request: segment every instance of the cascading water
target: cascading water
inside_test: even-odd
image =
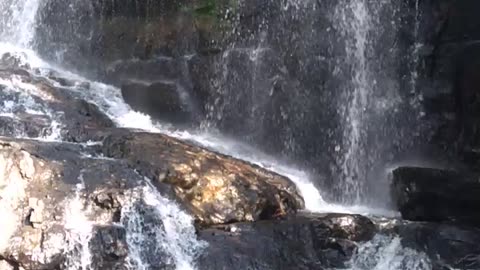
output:
[[[5,42],[24,48],[30,48],[33,44],[35,33],[35,22],[38,9],[41,1],[39,0],[27,0],[23,1],[9,0],[0,1],[0,41]]]
[[[65,264],[67,270],[91,270],[90,266],[92,263],[92,255],[90,251],[89,244],[92,237],[93,224],[87,217],[85,209],[85,202],[82,198],[82,193],[85,189],[85,185],[82,173],[79,177],[80,182],[77,186],[75,191],[74,198],[69,201],[66,207],[65,223],[65,227],[67,230],[67,235],[66,240],[67,244],[66,251],[69,254],[68,259]]]
[[[347,102],[342,99],[345,122],[343,144],[337,150],[344,152],[340,162],[341,164],[343,178],[339,183],[339,188],[344,194],[342,198],[344,202],[351,202],[356,203],[360,202],[361,197],[364,192],[364,187],[366,175],[366,164],[368,157],[365,151],[365,145],[367,118],[366,111],[370,104],[371,94],[375,87],[373,76],[368,59],[368,50],[371,45],[369,35],[374,26],[369,9],[365,1],[348,1],[349,3],[345,5],[339,5],[337,11],[343,33],[346,39],[346,43],[347,61],[352,63],[352,79],[350,88],[346,95]]]
[[[353,270],[410,270],[428,270],[432,269],[431,263],[426,255],[411,249],[402,247],[401,239],[397,237],[392,237],[381,235],[376,235],[374,239],[360,246],[357,254],[352,259],[350,263],[350,269]]]
[[[190,225],[194,222],[191,217],[179,208],[176,204],[161,196],[147,179],[147,185],[136,194],[122,212],[121,224],[126,228],[127,234],[127,241],[130,251],[128,261],[130,269],[140,269],[145,270],[154,268],[159,266],[158,258],[162,257],[162,263],[166,266],[175,266],[175,269],[182,270],[191,270],[195,269],[195,260],[206,244],[195,239],[195,229]]]
[[[143,189],[141,199],[145,205],[151,208],[152,213],[145,213],[143,208],[140,212],[129,212],[127,207],[122,220],[126,230],[130,252],[129,257],[131,269],[154,269],[158,265],[157,254],[148,254],[154,264],[150,265],[144,256],[148,251],[155,250],[168,254],[167,264],[173,266],[179,270],[195,270],[194,261],[195,257],[202,249],[204,243],[197,241],[192,219],[175,204],[162,196],[150,184]],[[0,53],[18,54],[23,64],[38,68],[52,68],[52,66],[39,59],[32,50],[35,40],[36,16],[43,1],[39,0],[18,1],[2,0],[0,4]],[[76,186],[74,197],[68,200],[65,209],[65,221],[66,237],[64,250],[68,255],[65,265],[66,269],[85,270],[92,269],[93,258],[89,245],[93,235],[93,222],[88,218],[85,201],[82,197],[85,189],[85,184],[81,174],[79,179],[81,183]],[[47,115],[54,119],[50,110],[36,103],[34,97],[39,94],[35,86],[18,81],[13,77],[9,80],[0,81],[3,103],[0,114],[13,117],[18,113],[24,112],[36,115]],[[135,127],[142,128],[152,124],[148,117],[135,113],[121,100],[121,96],[118,89],[98,83],[92,82],[94,96],[84,97],[92,99],[107,109],[106,114],[118,118],[120,122],[137,123]],[[61,124],[53,119],[50,132],[39,139],[56,141],[61,139],[60,134]],[[114,90],[119,100],[111,100],[105,98],[111,93],[104,93],[101,89]],[[147,123],[143,124],[138,122],[138,117],[146,119]],[[156,236],[152,243],[149,237],[152,232]],[[26,134],[12,134],[16,137],[26,137]],[[71,73],[66,72],[70,77],[81,78]],[[147,223],[148,218],[156,221],[151,224]],[[73,87],[72,91],[80,90]],[[117,111],[108,111],[112,108]]]
[[[366,143],[369,139],[370,126],[382,124],[371,120],[394,106],[377,100],[377,91],[386,85],[378,82],[378,73],[370,59],[376,56],[370,51],[378,40],[372,38],[376,33],[378,22],[374,19],[384,5],[389,5],[386,1],[373,4],[365,0],[342,1],[337,5],[335,14],[338,31],[345,45],[347,67],[335,67],[334,71],[343,68],[350,70],[347,83],[340,110],[344,127],[341,145],[333,148],[342,155],[336,161],[340,164],[342,177],[336,184],[340,193],[344,194],[340,201],[350,204],[360,203],[367,188],[368,168],[374,160],[370,158]],[[196,239],[192,219],[175,204],[160,195],[147,180],[147,185],[130,199],[130,203],[122,214],[121,225],[126,229],[129,248],[128,262],[130,269],[153,269],[153,264],[158,257],[166,258],[165,264],[180,270],[195,269],[195,258],[205,245]],[[288,176],[297,184],[305,198],[308,211],[328,211],[357,212],[372,214],[372,210],[358,206],[346,208],[326,203],[307,172],[287,166],[254,148],[216,134],[201,132],[173,131],[151,120],[148,116],[132,111],[122,98],[119,88],[96,82],[90,82],[89,90],[77,85],[65,88],[98,105],[119,126],[166,133],[183,139],[192,140],[209,148],[244,159]],[[282,123],[289,123],[293,125],[282,140],[288,150],[296,150],[295,136],[301,137],[293,127],[299,119],[307,118],[303,105],[308,109],[317,105],[308,103],[310,97],[306,91],[299,93],[295,109],[280,108],[281,118],[270,118],[262,106],[275,107],[267,98],[274,96],[281,102],[286,90],[278,87],[285,78],[276,77],[268,78],[253,77],[248,109],[265,124],[271,124],[272,120]],[[35,23],[36,15],[42,1],[38,0],[18,1],[0,0],[2,18],[0,22],[0,40],[11,45],[2,45],[1,52],[10,50],[23,51],[34,66],[41,62],[30,49],[35,41]],[[430,265],[423,255],[402,247],[399,239],[377,236],[374,240],[361,246],[358,255],[352,259],[351,269],[431,269]],[[80,185],[68,208],[71,214],[67,223],[71,233],[69,252],[75,253],[69,265],[74,269],[89,269],[91,261],[88,246],[91,235],[91,224],[84,214],[80,193],[85,186]],[[250,71],[257,75],[261,73],[261,58],[274,49],[262,41],[252,49],[246,48]],[[314,5],[313,1],[301,4],[297,1],[289,1],[281,7],[285,12]],[[11,108],[25,101],[13,100],[4,104],[5,113],[15,113]],[[323,61],[325,57],[320,54],[314,57],[308,56],[311,66]],[[87,79],[63,70],[56,70],[63,75],[81,81]],[[257,118],[246,120],[253,132],[256,128]],[[287,64],[281,63],[278,68],[283,75],[289,72]],[[225,101],[223,110],[228,111],[234,102]],[[28,92],[28,87],[17,85],[15,90]],[[264,92],[254,92],[259,85],[269,90]],[[232,94],[234,89],[227,89],[220,94]],[[308,54],[309,46],[298,51]],[[396,214],[391,212],[375,212],[381,215]],[[389,94],[382,94],[381,98],[388,100]],[[315,30],[307,28],[302,34],[308,33]],[[374,114],[370,113],[372,109],[381,108]],[[288,85],[297,87],[300,83],[296,82]],[[211,112],[214,119],[219,117],[215,112]],[[238,52],[239,48],[233,48],[230,52]],[[297,16],[295,20],[301,20],[303,16]],[[285,62],[290,60],[287,54]],[[302,66],[302,71],[309,69]]]

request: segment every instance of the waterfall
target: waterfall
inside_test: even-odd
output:
[[[370,102],[371,94],[375,87],[372,72],[370,68],[370,64],[367,58],[368,47],[372,45],[369,36],[374,27],[369,9],[365,1],[360,0],[356,1],[348,1],[348,5],[340,4],[337,10],[340,23],[346,42],[347,63],[350,62],[352,66],[351,83],[348,87],[351,88],[346,94],[346,100],[342,100],[345,124],[343,142],[342,147],[338,150],[345,152],[341,158],[342,178],[340,185],[340,189],[344,194],[343,201],[356,203],[360,202],[361,197],[364,191],[363,187],[366,175],[366,162],[368,158],[365,151],[365,146],[367,118],[366,112]]]
[[[315,212],[343,212],[393,216],[396,212],[368,208],[361,205],[367,197],[375,193],[369,192],[369,184],[380,185],[369,174],[370,168],[391,150],[385,139],[397,131],[394,127],[379,135],[371,135],[382,130],[399,103],[396,85],[388,80],[374,49],[381,41],[377,18],[389,1],[350,0],[337,2],[334,13],[319,17],[317,5],[331,2],[291,0],[280,3],[280,18],[289,12],[297,12],[288,18],[295,33],[284,41],[281,34],[276,35],[275,31],[283,31],[284,25],[265,22],[259,40],[253,38],[243,44],[237,44],[226,50],[217,64],[220,72],[220,80],[213,80],[212,85],[217,87],[215,99],[209,103],[206,127],[232,125],[239,129],[238,138],[233,138],[212,130],[176,130],[165,124],[154,121],[147,115],[133,111],[123,100],[119,88],[85,78],[70,71],[54,67],[62,76],[89,83],[88,89],[78,85],[64,87],[65,91],[75,92],[79,97],[95,104],[120,127],[140,129],[152,132],[161,132],[181,139],[194,141],[202,146],[243,159],[289,177],[299,188],[305,200],[307,210]],[[196,269],[195,260],[207,245],[197,239],[192,218],[175,203],[161,195],[147,179],[145,186],[135,191],[124,207],[119,225],[125,229],[129,251],[127,262],[130,269],[155,269],[154,264],[163,264],[170,269],[185,270]],[[0,0],[0,51],[19,50],[25,54],[26,61],[34,66],[43,65],[51,69],[55,66],[41,61],[32,50],[35,44],[36,19],[42,0]],[[376,269],[431,269],[425,255],[402,246],[400,239],[378,235],[372,241],[362,244],[350,264],[351,269],[359,270]],[[81,178],[74,195],[66,206],[67,251],[70,255],[67,265],[70,269],[90,270],[92,261],[89,243],[93,236],[93,224],[89,221],[82,196],[85,186]],[[16,106],[20,105],[38,113],[49,115],[49,109],[38,107],[29,96],[35,87],[13,81],[0,81],[5,90],[20,93],[11,100],[4,100],[0,113],[14,115]],[[340,170],[340,177],[333,182],[342,205],[329,204],[324,198],[325,192],[318,189],[321,171],[330,165],[323,156],[333,156]],[[52,134],[43,138],[47,140],[60,140],[59,131],[60,123],[53,121]],[[307,156],[310,160],[299,169],[290,160]],[[335,37],[337,43],[324,45],[321,40]],[[328,164],[314,172],[308,171],[320,163]],[[412,70],[412,89],[416,89],[416,74]],[[185,76],[190,76],[185,58],[183,70]],[[275,154],[265,154],[260,148],[265,146]],[[320,76],[326,74],[336,78],[323,80]],[[342,139],[338,142],[331,138],[339,134]],[[279,53],[274,52],[285,48],[293,50]],[[337,81],[343,82],[340,88],[335,88]],[[62,44],[62,48],[69,48],[70,44]],[[285,158],[272,157],[277,153]],[[81,22],[74,25],[81,29]],[[241,67],[235,66],[245,60]],[[418,36],[418,24],[415,31]]]
[[[387,164],[394,159],[396,153],[410,144],[407,134],[413,134],[412,123],[405,123],[410,116],[413,110],[403,105],[407,102],[402,93],[397,71],[403,56],[396,42],[399,25],[398,16],[398,6],[390,1],[376,1],[356,0],[354,1],[339,1],[336,6],[334,16],[334,26],[338,31],[338,38],[343,41],[345,53],[336,61],[337,76],[341,81],[341,94],[337,100],[338,111],[343,132],[342,137],[335,146],[336,162],[338,167],[337,180],[333,183],[336,200],[346,205],[375,205],[379,207],[389,207],[389,186]]]
[[[412,46],[411,55],[411,59],[410,68],[411,72],[410,77],[410,88],[411,86],[410,93],[413,98],[411,102],[413,107],[414,106],[418,107],[420,102],[422,98],[418,91],[417,87],[418,81],[419,56],[420,50],[422,45],[419,39],[420,23],[420,0],[415,0],[414,29],[413,34],[414,42]],[[424,113],[420,112],[420,117]]]
[[[24,0],[20,1],[14,0],[2,0],[0,3],[0,41],[3,42],[12,44],[22,48],[31,48],[34,42],[36,17],[40,4],[41,0]]]
[[[194,270],[195,266],[194,261],[206,244],[200,241],[196,240],[194,227],[192,218],[175,204],[162,196],[158,193],[147,178],[147,185],[135,194],[122,211],[121,224],[125,227],[127,234],[127,241],[130,251],[128,261],[130,269],[139,269],[143,270],[154,269],[160,264],[157,258],[162,258],[162,264],[169,266],[173,266],[178,270]]]
[[[67,270],[90,270],[90,266],[92,262],[92,255],[90,251],[89,244],[92,237],[93,224],[86,215],[85,202],[82,198],[82,194],[85,188],[85,185],[82,172],[79,177],[80,182],[76,187],[74,197],[67,203],[65,217],[65,228],[67,231],[66,236],[67,234],[66,240],[67,246],[65,251],[69,256],[65,264]]]

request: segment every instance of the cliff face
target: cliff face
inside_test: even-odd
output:
[[[465,0],[461,1],[422,1],[421,6],[422,16],[420,32],[421,41],[426,46],[422,56],[421,74],[419,85],[425,89],[426,107],[430,111],[431,117],[437,119],[441,124],[437,137],[439,144],[448,150],[458,153],[469,162],[476,160],[474,151],[478,148],[478,114],[479,110],[478,95],[479,88],[478,73],[480,50],[478,41],[480,37],[480,20],[475,12],[480,6],[478,1]]]
[[[362,178],[377,178],[385,166],[419,155],[433,161],[471,165],[477,161],[475,149],[479,146],[477,86],[479,20],[474,12],[480,6],[475,0],[406,1],[384,4],[368,3],[364,14],[348,1],[168,1],[156,2],[138,0],[134,1],[87,1],[68,7],[66,2],[47,1],[39,18],[37,47],[44,55],[74,69],[121,87],[124,99],[135,109],[149,114],[161,120],[187,126],[200,126],[214,128],[275,154],[298,160],[324,175],[318,178],[334,179],[342,175],[342,163],[348,147],[348,111],[353,89],[364,90],[369,101],[364,111],[361,130],[364,167],[369,168]],[[359,33],[365,33],[363,57],[367,64],[363,75],[356,74],[359,64],[351,56],[359,46],[351,37]],[[324,180],[326,188],[334,184]],[[359,87],[358,78],[365,80]],[[354,33],[356,28],[365,30]]]

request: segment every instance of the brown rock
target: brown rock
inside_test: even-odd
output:
[[[124,159],[143,174],[158,183],[168,184],[173,186],[175,193],[181,200],[195,215],[202,224],[217,224],[238,221],[252,221],[272,218],[295,212],[304,207],[304,202],[293,182],[287,178],[254,165],[189,144],[162,134],[138,133],[128,133],[107,136],[103,144],[103,154],[109,157]]]

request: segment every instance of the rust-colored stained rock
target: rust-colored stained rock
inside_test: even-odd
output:
[[[125,159],[144,175],[149,177],[156,181],[172,185],[176,194],[196,217],[202,224],[217,224],[238,221],[252,221],[272,218],[295,212],[304,207],[304,202],[293,182],[287,178],[254,165],[189,144],[162,134],[140,133],[126,133],[107,136],[103,145],[103,151],[106,156]]]

